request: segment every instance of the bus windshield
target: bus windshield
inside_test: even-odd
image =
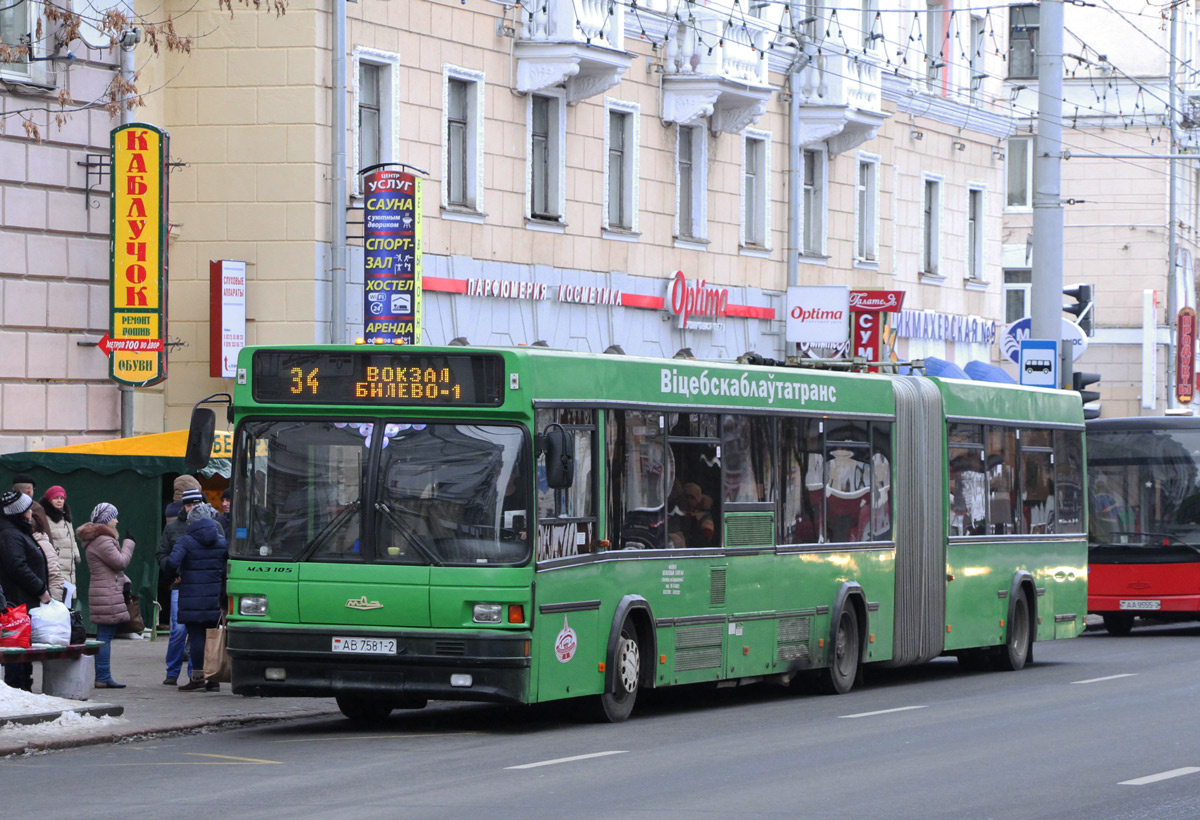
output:
[[[1091,545],[1094,552],[1098,550],[1125,552],[1131,549],[1195,554],[1194,545],[1200,542],[1200,430],[1169,428],[1163,429],[1089,430],[1087,439],[1088,455]]]
[[[236,501],[237,529],[231,551],[233,558],[438,565],[512,564],[527,561],[530,541],[527,524],[531,475],[526,433],[519,426],[452,423],[382,423],[322,420],[249,421],[240,427],[238,467],[241,488]]]

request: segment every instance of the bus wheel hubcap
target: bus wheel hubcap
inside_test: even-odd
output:
[[[618,678],[621,691],[617,694],[632,693],[637,688],[640,659],[639,650],[636,641],[622,637],[618,653]]]

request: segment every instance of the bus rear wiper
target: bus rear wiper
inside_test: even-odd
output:
[[[444,562],[438,557],[432,546],[426,544],[424,536],[420,533],[400,515],[395,512],[384,501],[377,501],[374,508],[382,514],[419,553],[432,565],[443,566]]]
[[[361,506],[361,497],[343,509],[328,522],[305,546],[295,560],[299,563],[307,560],[320,549],[351,515],[359,510]]]

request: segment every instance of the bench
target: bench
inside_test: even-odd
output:
[[[43,662],[42,690],[43,694],[77,700],[86,700],[91,680],[83,681],[83,656],[95,656],[104,643],[97,640],[88,640],[83,643],[61,646],[36,646],[28,649],[8,647],[0,648],[0,665],[11,663],[34,662]]]

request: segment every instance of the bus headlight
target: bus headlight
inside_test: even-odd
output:
[[[241,596],[239,600],[239,614],[245,616],[265,616],[267,613],[267,597],[263,595],[249,595],[247,596]]]
[[[503,605],[496,603],[476,603],[473,609],[473,621],[477,623],[501,623]]]

